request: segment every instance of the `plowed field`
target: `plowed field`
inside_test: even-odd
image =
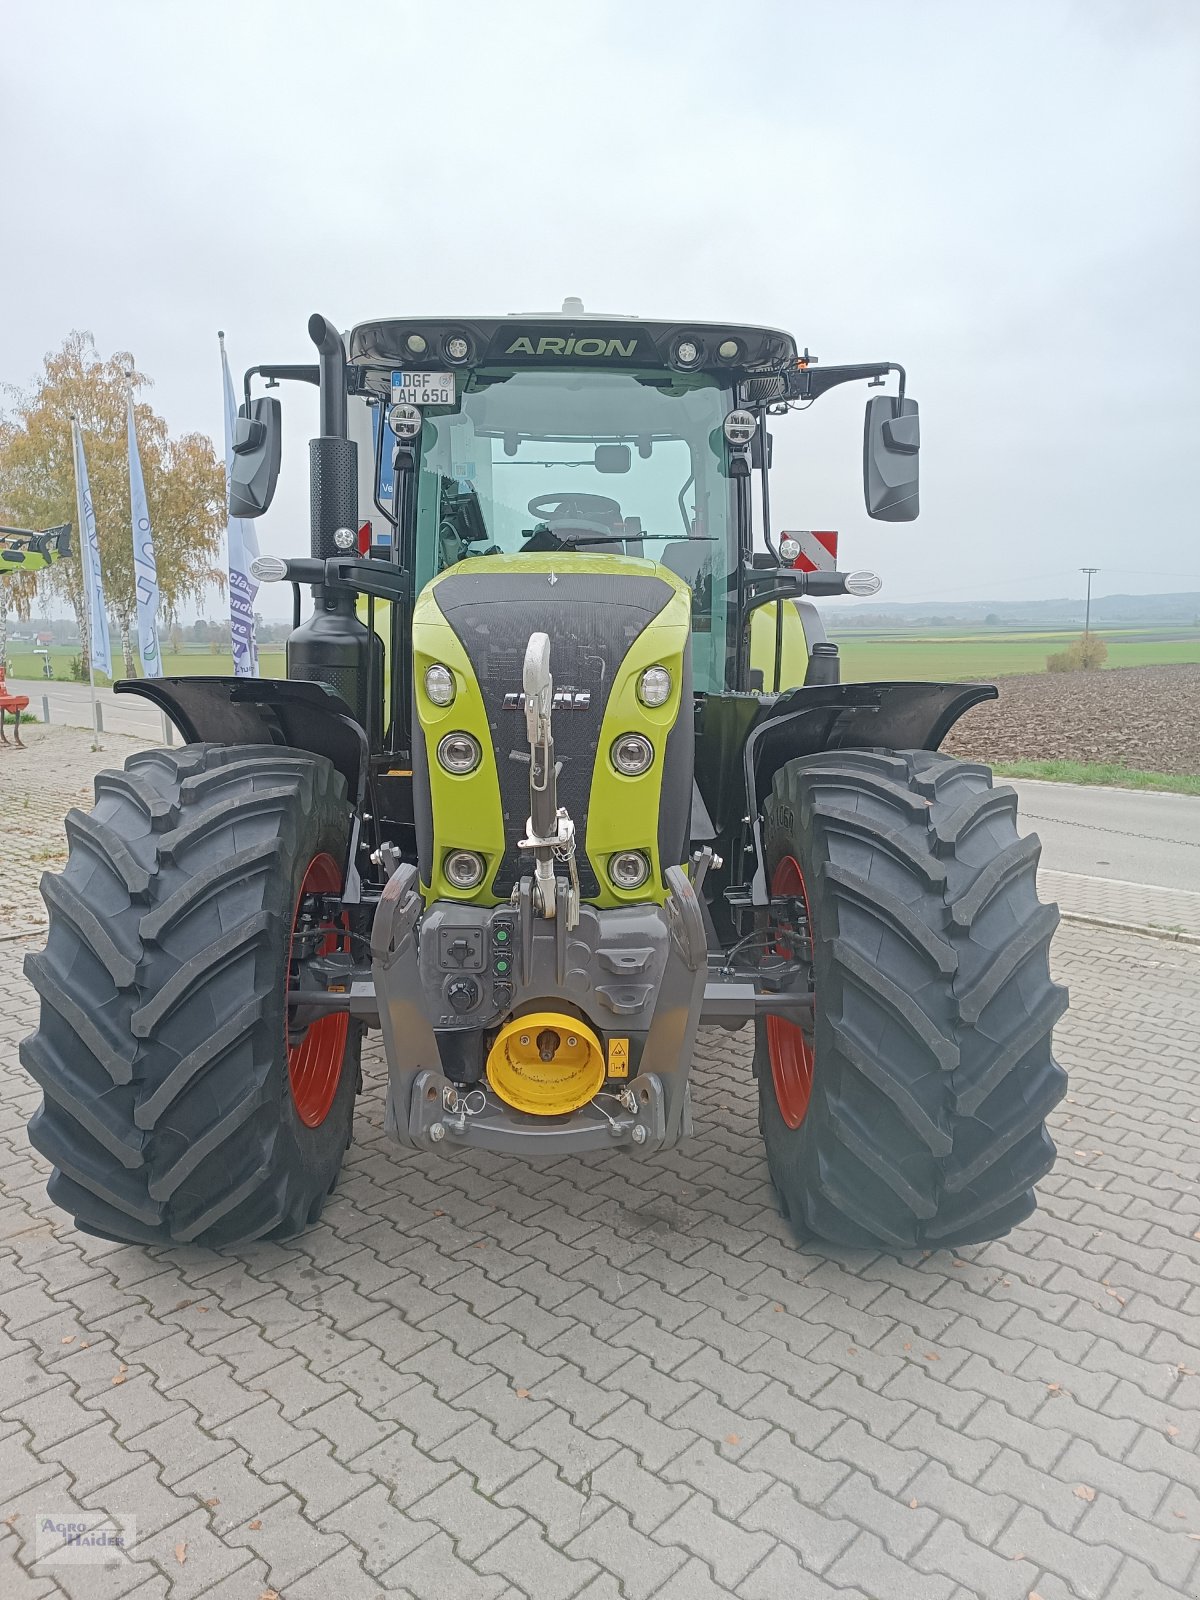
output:
[[[948,753],[989,762],[1032,760],[1070,760],[1091,763],[1117,763],[1144,771],[1191,775],[1200,773],[1200,664],[1111,669],[1067,674],[1041,674],[998,678],[999,700],[973,709],[955,727],[942,745]]]

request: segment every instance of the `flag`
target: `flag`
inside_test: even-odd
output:
[[[111,676],[112,668],[108,619],[104,594],[96,520],[87,473],[82,437],[77,418],[72,416],[72,424],[77,501],[81,530],[80,542],[90,641],[90,662],[93,670]]]
[[[254,601],[258,587],[250,575],[250,564],[259,554],[256,536],[251,523],[245,519],[229,516],[227,523],[227,543],[231,632],[235,674],[239,676],[258,676],[258,662],[254,626]],[[225,456],[227,487],[227,503],[233,463],[233,443],[237,411],[224,342],[224,334],[219,333],[222,370],[225,428]]]
[[[144,677],[161,676],[161,663],[157,626],[159,595],[154,545],[137,442],[133,399],[131,391],[128,398],[127,426],[129,474],[139,650]]]

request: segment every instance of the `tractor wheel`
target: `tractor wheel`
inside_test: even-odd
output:
[[[345,928],[314,895],[339,892],[352,821],[343,779],[325,758],[282,748],[198,745],[140,752],[96,779],[94,809],[66,816],[69,856],[62,875],[42,878],[50,926],[45,951],[27,956],[25,971],[41,997],[39,1029],[21,1044],[20,1058],[45,1095],[29,1126],[30,1141],[53,1165],[48,1194],[84,1231],[119,1240],[219,1245],[297,1232],[318,1217],[350,1140],[362,1030],[342,1013],[319,1018],[306,1028],[289,1015],[286,997],[290,967],[297,956],[327,953],[346,942]]]
[[[788,897],[789,910],[775,916],[775,947],[811,963],[814,1010],[811,1026],[772,1016],[758,1021],[755,1062],[762,1128],[771,1177],[794,1224],[832,1242],[889,1249],[953,1247],[1000,1237],[1034,1210],[1033,1186],[1051,1167],[1055,1153],[1044,1119],[1065,1092],[1066,1076],[1052,1056],[1052,1028],[1067,1006],[1067,993],[1049,978],[1048,947],[1059,914],[1037,898],[1035,876],[1041,843],[1017,834],[1015,793],[993,786],[989,769],[932,752],[837,752],[790,761],[777,773],[765,814],[766,865],[773,895]]]

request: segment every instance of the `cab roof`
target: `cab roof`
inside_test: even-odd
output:
[[[443,370],[448,367],[513,366],[519,365],[630,368],[662,367],[667,369],[729,373],[735,379],[757,374],[778,373],[796,365],[798,352],[794,338],[784,331],[750,325],[697,321],[661,321],[614,314],[588,314],[578,301],[567,300],[561,311],[510,314],[499,318],[389,318],[361,323],[350,330],[348,356],[355,366]],[[465,341],[466,355],[458,341]]]

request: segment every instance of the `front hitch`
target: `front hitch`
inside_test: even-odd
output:
[[[550,669],[550,639],[545,633],[535,632],[529,638],[523,668],[524,705],[530,753],[530,808],[525,837],[518,842],[518,849],[534,852],[533,900],[538,916],[553,920],[557,907],[556,860],[566,864],[569,880],[566,898],[566,925],[569,931],[578,925],[580,910],[580,888],[576,861],[575,826],[566,809],[557,805],[557,776],[552,729],[553,681]]]

